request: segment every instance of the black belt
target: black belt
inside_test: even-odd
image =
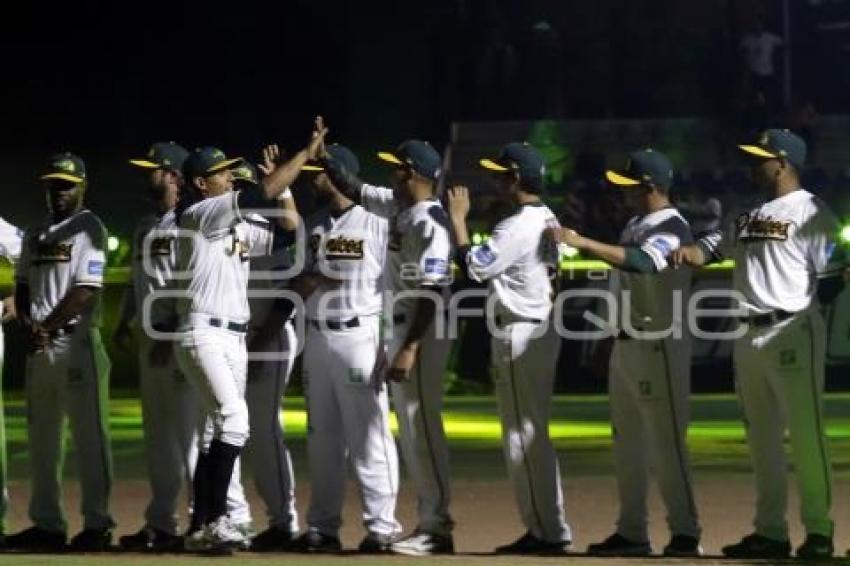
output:
[[[787,320],[797,314],[782,310],[776,310],[774,311],[762,314],[739,318],[739,321],[754,327],[760,327],[771,326]]]
[[[512,323],[525,323],[542,324],[543,320],[542,319],[519,317],[513,315],[508,319],[503,318],[501,315],[495,315],[495,322],[497,326],[503,326]]]
[[[328,320],[322,321],[312,320],[313,325],[318,329],[340,330],[352,328],[361,326],[358,316],[348,320]]]
[[[226,323],[222,319],[216,318],[209,318],[208,322],[210,326],[221,328],[224,328],[230,331],[241,333],[245,333],[248,331],[249,325],[248,323],[239,323],[228,321]]]

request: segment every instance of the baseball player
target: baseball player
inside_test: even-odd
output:
[[[26,389],[32,489],[29,511],[34,526],[6,538],[7,547],[14,549],[56,551],[65,549],[67,526],[61,504],[61,478],[64,418],[68,416],[77,454],[82,497],[83,530],[70,540],[70,549],[77,551],[103,551],[110,545],[114,523],[108,508],[112,476],[112,460],[108,434],[108,379],[110,364],[99,334],[100,293],[104,276],[106,232],[100,219],[82,206],[87,180],[84,162],[72,153],[61,153],[50,158],[47,172],[40,177],[46,187],[49,212],[44,221],[26,231],[20,260],[16,270],[16,311],[29,336],[30,351],[27,357]]]
[[[842,250],[835,245],[838,232],[838,222],[823,202],[801,187],[799,174],[805,162],[806,143],[789,130],[772,129],[764,132],[756,143],[738,146],[752,159],[753,178],[758,188],[767,191],[767,201],[738,218],[733,232],[721,246],[721,238],[715,232],[674,255],[676,264],[701,265],[728,255],[735,260],[733,282],[741,300],[743,334],[733,345],[737,391],[744,410],[757,490],[755,532],[722,549],[726,557],[779,559],[790,556],[787,516],[786,458],[783,446],[784,433],[788,430],[801,505],[801,517],[807,536],[795,556],[808,559],[829,558],[833,553],[833,522],[830,517],[832,480],[823,420],[825,329],[818,303],[832,301],[843,285],[841,276],[846,266]]]
[[[607,181],[624,189],[627,204],[638,213],[626,225],[618,244],[610,245],[584,237],[566,227],[556,230],[558,241],[604,260],[614,267],[609,288],[616,302],[620,319],[613,331],[615,339],[609,363],[609,389],[620,506],[616,532],[605,540],[588,546],[588,554],[603,556],[641,556],[650,554],[647,500],[650,470],[654,470],[667,511],[667,521],[672,537],[663,550],[664,556],[693,557],[701,555],[700,531],[687,458],[686,431],[689,417],[690,365],[691,349],[681,312],[673,305],[689,296],[691,275],[689,271],[667,269],[669,255],[681,246],[691,244],[693,239],[689,224],[670,203],[669,194],[673,179],[673,170],[668,157],[653,149],[631,152],[624,170],[606,172]]]
[[[316,199],[321,208],[307,220],[307,235],[311,248],[306,252],[304,273],[295,281],[295,287],[305,298],[305,313],[308,325],[303,358],[304,386],[308,412],[308,451],[312,491],[306,518],[308,529],[298,540],[298,549],[307,552],[337,552],[342,548],[338,537],[346,478],[346,455],[351,464],[361,491],[362,517],[367,533],[357,549],[364,553],[388,552],[402,530],[394,514],[398,489],[398,460],[389,422],[387,390],[381,372],[383,350],[380,329],[388,232],[388,222],[357,205],[332,183],[327,174],[318,170],[313,180]],[[356,174],[360,165],[351,151],[339,144],[327,147],[330,158],[342,163],[344,169]]]
[[[3,412],[2,390],[0,392],[0,544],[2,544],[2,537],[5,532],[8,502],[6,447],[5,422]],[[24,232],[0,217],[0,256],[13,265],[18,262],[21,252]],[[0,315],[4,324],[16,318],[14,296],[9,296],[0,301]],[[0,324],[0,377],[2,375],[4,352],[4,339],[2,326]]]
[[[489,283],[490,300],[496,319],[488,322],[492,329],[491,349],[508,472],[527,532],[514,542],[497,548],[499,554],[562,554],[571,543],[572,535],[565,518],[558,459],[548,433],[551,400],[560,341],[549,322],[554,299],[550,271],[557,262],[557,249],[552,241],[544,237],[544,229],[558,224],[556,218],[541,200],[545,167],[542,157],[536,149],[525,143],[509,143],[495,159],[481,159],[480,164],[494,174],[500,195],[516,207],[514,212],[496,225],[489,242],[471,247],[466,222],[470,202],[467,187],[457,186],[449,191],[448,208],[456,239],[458,264],[471,280]]]
[[[272,353],[272,356],[249,362],[246,393],[251,434],[245,448],[245,454],[251,466],[256,487],[265,504],[269,525],[267,529],[252,538],[250,550],[260,552],[281,551],[289,548],[299,529],[294,493],[295,481],[291,458],[285,443],[280,415],[280,401],[292,371],[297,350],[297,338],[291,318],[294,305],[285,299],[251,294],[251,291],[267,291],[286,288],[283,279],[252,278],[249,282],[249,301],[251,324],[248,336],[249,361],[252,353]],[[251,271],[281,272],[291,266],[290,249],[278,245],[273,254],[251,258]],[[260,184],[257,169],[248,162],[232,171],[238,190]],[[278,158],[277,146],[270,146],[265,151],[264,169],[270,172]]]
[[[390,224],[387,270],[393,300],[386,319],[391,323],[388,354],[392,396],[398,418],[403,458],[417,489],[419,522],[411,535],[393,544],[392,550],[397,553],[418,556],[452,553],[454,549],[452,534],[453,522],[449,513],[449,453],[441,415],[444,371],[452,342],[436,332],[435,316],[444,316],[448,301],[449,264],[451,249],[447,215],[434,193],[441,166],[441,156],[429,143],[418,140],[407,140],[394,152],[379,152],[379,158],[395,166],[392,180],[394,189],[368,185],[349,172],[334,167],[331,159],[326,168],[337,186],[342,186],[369,211],[389,219]]]
[[[198,403],[196,391],[179,369],[172,353],[173,346],[170,341],[152,339],[143,329],[144,301],[150,294],[168,288],[174,268],[176,235],[174,211],[183,185],[182,167],[188,152],[175,142],[161,142],[153,145],[144,158],[130,160],[131,164],[150,173],[149,194],[157,210],[141,220],[133,235],[131,266],[132,277],[123,298],[121,317],[113,339],[119,347],[127,348],[132,332],[131,325],[135,320],[142,331],[137,333],[141,400],[144,436],[152,498],[145,511],[145,525],[138,532],[119,538],[120,547],[129,550],[168,551],[182,549],[184,539],[177,535],[176,505],[182,484],[191,485],[191,476],[197,452],[196,437]],[[172,301],[159,299],[152,302],[148,317],[151,326],[161,332],[175,332],[177,323]]]
[[[204,419],[199,453],[193,480],[194,501],[193,520],[204,524],[204,528],[187,538],[186,547],[190,550],[227,552],[242,544],[244,537],[227,513],[227,496],[236,461],[249,435],[250,427],[245,395],[247,364],[246,333],[249,326],[249,308],[247,294],[250,256],[271,254],[274,239],[271,224],[244,216],[242,210],[272,203],[281,196],[283,209],[295,206],[285,189],[297,176],[309,157],[314,157],[318,146],[326,132],[318,118],[317,129],[307,148],[297,153],[290,161],[275,168],[255,190],[233,191],[232,168],[241,163],[242,159],[229,159],[218,149],[207,147],[198,149],[189,155],[183,167],[184,175],[199,200],[180,212],[177,226],[182,230],[177,249],[177,271],[184,296],[178,301],[181,337],[175,348],[181,369],[199,388]],[[295,215],[280,218],[281,227],[291,231],[297,226]]]

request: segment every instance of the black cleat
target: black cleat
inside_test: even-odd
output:
[[[796,557],[801,559],[814,560],[822,560],[831,559],[834,553],[834,547],[832,538],[823,535],[815,534],[809,534],[802,545],[796,549]]]
[[[593,556],[620,557],[630,557],[647,556],[651,554],[652,550],[649,542],[641,542],[629,540],[617,533],[616,533],[599,543],[590,544],[587,549],[587,554]]]
[[[112,539],[112,534],[110,529],[84,529],[72,538],[68,546],[69,552],[76,552],[87,553],[102,552],[110,550]]]
[[[339,538],[332,536],[323,534],[314,530],[309,530],[293,541],[293,545],[292,550],[296,552],[309,553],[338,553],[342,551],[342,546]]]
[[[528,532],[515,541],[511,543],[497,547],[494,551],[497,554],[550,556],[565,555],[571,544],[569,541],[555,542],[550,542],[540,539]]]
[[[663,555],[667,557],[702,557],[703,551],[698,538],[686,535],[673,535],[670,541],[663,549]]]
[[[121,536],[119,539],[119,545],[122,550],[133,552],[179,552],[183,551],[184,543],[183,537],[150,527],[144,527],[134,534]]]
[[[52,553],[67,551],[66,538],[65,533],[60,531],[49,531],[39,527],[33,526],[17,533],[5,537],[6,549],[12,550],[33,551]]]
[[[391,553],[393,544],[399,540],[398,536],[394,535],[375,533],[368,533],[362,540],[358,546],[358,552],[364,554],[376,554]]]
[[[269,528],[258,534],[251,539],[250,550],[254,552],[283,552],[294,549],[295,541],[295,537],[289,530],[274,526],[270,526]]]
[[[780,559],[790,557],[791,547],[789,541],[774,540],[754,533],[746,536],[738,543],[726,546],[722,548],[722,552],[725,557],[732,558],[755,559],[759,558],[766,559]]]

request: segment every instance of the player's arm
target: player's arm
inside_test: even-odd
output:
[[[570,246],[594,256],[613,266],[626,271],[638,273],[654,273],[659,270],[650,253],[638,246],[627,246],[607,244],[581,235],[569,228],[548,228],[546,234],[557,242]]]
[[[299,175],[303,166],[310,160],[315,158],[328,130],[324,125],[322,118],[318,115],[315,122],[315,127],[305,148],[295,154],[291,159],[284,163],[276,165],[273,170],[268,171],[260,167],[266,175],[261,182],[260,190],[264,200],[273,201],[286,191]],[[273,163],[277,163],[280,153],[277,146],[268,146],[264,151],[264,162],[267,151],[271,153],[270,157]]]
[[[70,321],[93,306],[101,289],[97,287],[85,285],[78,285],[71,288],[49,315],[45,319],[40,325],[46,333],[51,334],[64,327]]]

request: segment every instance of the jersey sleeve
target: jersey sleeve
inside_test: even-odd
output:
[[[838,243],[840,226],[838,220],[825,205],[820,205],[816,210],[814,214],[797,232],[807,256],[810,270],[819,278],[826,278],[841,275],[848,266],[848,258],[847,249]]]
[[[273,250],[274,240],[274,231],[271,223],[264,219],[246,218],[245,221],[247,225],[247,234],[249,249],[249,256],[254,257],[271,255]]]
[[[388,217],[393,216],[398,213],[398,206],[392,189],[364,184],[361,188],[360,194],[362,206],[368,211],[374,214],[384,217]]]
[[[522,255],[525,245],[520,226],[516,226],[517,216],[502,220],[495,228],[489,240],[484,244],[472,247],[468,250],[465,263],[467,267],[467,273],[470,278],[478,282],[483,282],[499,275]]]
[[[434,206],[429,212],[429,216],[414,225],[413,229],[417,232],[417,241],[422,243],[419,261],[420,286],[434,286],[444,284],[449,279],[451,250],[450,236],[445,224],[434,216],[446,216],[440,207]]]
[[[238,192],[233,191],[206,199],[197,204],[194,213],[196,215],[198,228],[202,235],[209,238],[219,235],[222,231],[227,230],[242,219],[238,203]]]
[[[654,229],[647,232],[638,243],[638,247],[650,257],[655,268],[659,272],[667,268],[669,256],[683,245],[691,242],[692,238],[689,226],[680,218],[675,217],[662,223]]]
[[[106,231],[100,221],[93,217],[89,217],[90,219],[78,236],[74,246],[79,246],[79,250],[74,250],[75,262],[71,280],[71,286],[83,286],[102,287],[104,276],[106,260],[105,248],[106,240]]]
[[[0,219],[0,255],[8,261],[14,263],[18,260],[21,254],[23,235],[23,231],[2,219]]]

